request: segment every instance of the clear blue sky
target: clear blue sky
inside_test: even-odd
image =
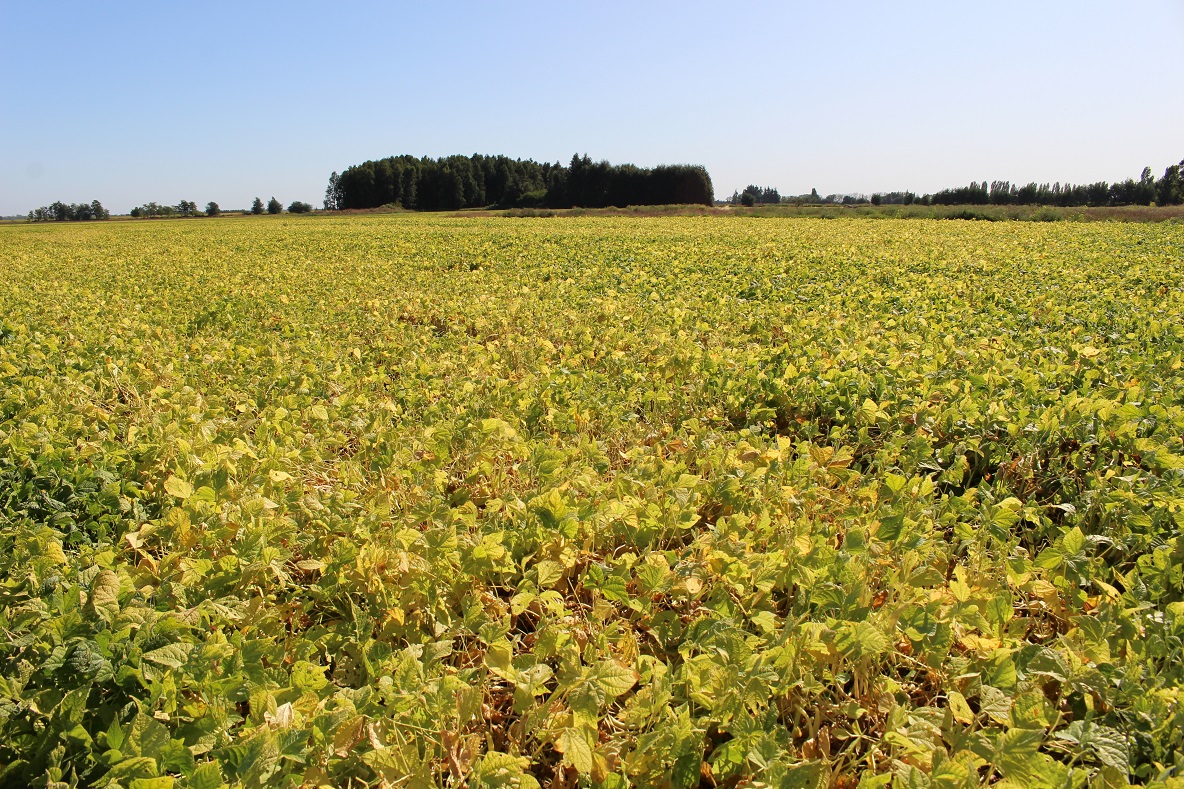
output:
[[[997,2],[606,2],[347,3],[340,9],[325,3],[0,2],[0,214],[17,214],[50,202],[98,199],[119,213],[143,202],[217,201],[225,208],[246,207],[255,196],[321,203],[328,173],[365,160],[403,153],[434,156],[477,152],[567,162],[574,152],[638,165],[689,162],[707,166],[719,197],[752,182],[798,192],[929,191],[982,179],[1089,181],[1123,179],[1150,165],[1157,176],[1184,156],[1184,1]]]

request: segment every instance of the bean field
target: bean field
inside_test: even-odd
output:
[[[0,785],[145,789],[243,787],[972,787],[1184,786],[1184,229],[1181,225],[674,217],[460,218],[394,215],[0,226]]]

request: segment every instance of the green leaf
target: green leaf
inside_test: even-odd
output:
[[[604,700],[603,692],[598,686],[584,681],[568,697],[568,704],[576,720],[587,724],[594,727],[599,719],[601,704]]]
[[[70,652],[69,657],[65,664],[68,670],[93,682],[103,682],[112,678],[114,672],[111,664],[103,654],[100,647],[94,641],[84,640],[76,643]]]
[[[903,531],[905,518],[903,514],[899,513],[887,515],[882,518],[875,534],[876,539],[886,543],[892,543],[898,540]]]
[[[516,593],[511,599],[510,606],[510,613],[516,616],[527,610],[531,604],[537,599],[537,595],[533,592],[527,591]]]
[[[1081,616],[1076,621],[1079,638],[1082,644],[1084,654],[1091,661],[1100,665],[1110,663],[1113,657],[1107,637],[1108,631],[1107,624],[1097,617],[1089,616]]]
[[[1057,738],[1065,741],[1076,742],[1082,749],[1092,753],[1099,762],[1120,771],[1125,774],[1130,772],[1129,757],[1129,745],[1122,733],[1111,727],[1083,721],[1076,721],[1056,734]]]
[[[246,743],[247,747],[238,766],[239,774],[247,785],[254,783],[265,785],[273,774],[279,763],[280,756],[274,735],[270,730],[264,729],[259,731]]]
[[[538,496],[531,500],[530,505],[531,510],[536,514],[548,529],[558,529],[564,519],[568,517],[569,511],[561,493],[553,487],[548,493]]]
[[[553,671],[550,666],[545,663],[539,663],[520,672],[515,683],[518,689],[532,696],[539,695],[547,692],[546,683],[553,677]]]
[[[183,643],[173,643],[148,652],[143,654],[143,659],[156,664],[176,669],[185,664],[192,649],[191,645]]]
[[[77,724],[63,734],[66,740],[76,747],[89,749],[93,744],[93,739],[81,724]]]
[[[111,722],[106,732],[106,744],[109,749],[117,750],[121,749],[125,740],[125,734],[116,717]]]
[[[1098,761],[1119,771],[1126,776],[1131,773],[1131,767],[1130,746],[1118,731],[1108,726],[1096,726],[1095,729],[1105,730],[1105,734],[1100,731],[1098,736],[1089,739],[1089,748],[1098,757]]]
[[[174,785],[174,778],[170,775],[150,778],[137,778],[132,780],[129,784],[129,789],[171,789]]]
[[[225,784],[223,780],[220,765],[215,761],[208,761],[198,766],[188,780],[188,789],[221,789]]]
[[[516,682],[518,675],[518,670],[512,665],[513,649],[510,643],[503,638],[489,645],[484,658],[485,665],[496,675],[511,682]]]
[[[608,698],[613,699],[629,691],[637,682],[639,676],[636,671],[612,660],[599,662],[593,670],[593,678],[597,685],[601,688]]]
[[[1034,771],[1034,760],[1043,741],[1043,731],[1035,730],[1013,729],[1002,735],[997,749],[998,765],[1003,775],[1009,779],[1023,783],[1030,782]]]
[[[315,692],[320,690],[330,683],[325,675],[329,667],[301,660],[296,662],[292,669],[290,681],[293,687],[299,690]]]
[[[594,765],[591,738],[587,729],[583,727],[567,727],[562,730],[555,742],[555,749],[563,754],[565,762],[576,768],[580,772],[586,775],[591,773]]]
[[[1069,557],[1075,556],[1081,553],[1085,546],[1086,539],[1084,534],[1079,527],[1074,527],[1066,533],[1062,539],[1061,549]]]
[[[889,639],[878,628],[866,621],[845,624],[837,629],[834,638],[835,648],[852,659],[857,660],[877,657],[885,651],[889,644]]]
[[[883,773],[877,774],[865,771],[860,779],[857,789],[883,789],[892,783],[893,773]]]
[[[491,789],[538,789],[539,785],[535,779],[525,772],[530,763],[529,758],[490,750],[477,763],[470,778],[470,786]]]
[[[1030,660],[1027,666],[1028,673],[1052,678],[1060,682],[1067,682],[1070,672],[1068,664],[1063,656],[1058,652],[1045,646]]]
[[[1010,715],[1012,702],[1010,698],[1003,690],[987,685],[983,685],[980,692],[980,711],[997,723],[1006,724],[1010,721]]]
[[[170,742],[170,736],[166,727],[154,718],[143,713],[139,713],[132,722],[127,738],[127,749],[135,755],[151,757],[157,761],[161,752]]]
[[[86,714],[86,704],[92,689],[90,685],[86,685],[67,692],[54,710],[55,715],[59,720],[62,726],[81,723],[84,719]]]
[[[1007,624],[1014,616],[1014,608],[1013,601],[1009,593],[1004,592],[995,595],[988,601],[986,609],[986,614],[989,621],[996,626],[1001,627]]]
[[[122,782],[126,780],[143,777],[156,777],[158,773],[157,765],[154,759],[144,756],[135,756],[120,761],[109,770],[104,777],[109,780]]]
[[[819,784],[822,773],[823,763],[819,761],[810,761],[793,765],[786,768],[776,785],[778,789],[815,789]]]
[[[614,574],[608,576],[604,579],[603,583],[598,586],[600,593],[608,600],[618,602],[627,603],[630,599],[626,580],[620,576]]]
[[[1003,529],[1007,529],[1015,525],[1019,520],[1021,516],[1023,507],[1023,502],[1014,497],[1008,497],[998,504],[992,515],[992,523],[996,526]]]
[[[557,562],[549,560],[542,560],[535,565],[535,569],[537,574],[537,585],[540,590],[552,588],[561,578],[564,570],[563,566]]]

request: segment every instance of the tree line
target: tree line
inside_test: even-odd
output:
[[[1150,167],[1145,167],[1138,180],[1131,178],[1115,183],[1100,181],[1091,184],[1029,183],[1022,186],[1005,181],[973,182],[969,186],[946,189],[927,197],[932,204],[1092,206],[1159,205],[1176,205],[1184,203],[1184,182],[1181,174],[1184,164],[1184,159],[1178,164],[1167,167],[1162,177],[1156,180]]]
[[[352,166],[330,176],[324,203],[327,210],[360,209],[391,205],[418,211],[454,210],[472,207],[539,207],[558,208],[701,203],[711,205],[715,195],[705,167],[692,165],[666,165],[645,169],[630,164],[613,165],[606,161],[595,162],[586,155],[574,155],[568,165],[475,154],[471,156],[456,155],[436,159],[401,155]]]
[[[26,218],[28,222],[105,220],[110,218],[110,213],[97,199],[89,203],[75,203],[69,204],[59,201],[29,211]],[[131,218],[160,218],[193,217],[203,213],[207,216],[218,216],[223,212],[217,202],[211,201],[206,204],[204,211],[199,211],[196,201],[181,200],[175,205],[161,204],[151,201],[135,207],[130,212]],[[258,196],[249,210],[242,210],[242,214],[279,214],[285,211],[283,204],[273,196],[266,205]],[[290,213],[296,214],[313,212],[314,208],[310,203],[294,201],[285,209]]]
[[[134,218],[157,218],[192,217],[203,213],[207,216],[213,217],[223,213],[218,203],[213,201],[208,202],[203,212],[199,212],[197,204],[192,201],[181,200],[177,205],[158,204],[154,202],[149,202],[131,209],[130,216]],[[241,211],[242,214],[280,214],[285,210],[283,204],[273,196],[265,206],[261,198],[256,197],[250,209]],[[294,201],[287,208],[288,213],[307,213],[314,210],[312,205],[299,201]]]
[[[80,221],[103,220],[109,219],[110,214],[97,199],[87,203],[74,203],[68,204],[61,201],[56,201],[48,206],[39,207],[28,212],[27,218],[30,222],[53,221]]]
[[[750,206],[769,204],[791,204],[796,206],[811,205],[830,205],[905,204],[920,203],[927,199],[908,192],[878,193],[869,197],[862,194],[830,194],[821,196],[815,187],[809,194],[793,195],[781,195],[777,188],[749,185],[742,191],[734,192],[729,201],[732,205]]]
[[[1138,180],[1131,178],[1113,184],[1103,181],[1087,184],[1029,182],[1021,186],[1008,181],[972,182],[967,186],[944,189],[933,194],[919,195],[910,191],[884,192],[869,196],[861,194],[832,194],[822,197],[815,188],[809,195],[783,196],[775,188],[749,185],[741,192],[734,192],[729,203],[750,206],[769,203],[864,205],[1040,205],[1070,207],[1084,206],[1177,205],[1184,203],[1184,159],[1178,164],[1168,166],[1161,178],[1156,179],[1150,167],[1145,167]]]

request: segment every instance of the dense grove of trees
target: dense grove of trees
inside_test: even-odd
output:
[[[50,205],[37,208],[29,211],[27,218],[29,222],[48,221],[75,221],[104,220],[109,219],[109,213],[97,199],[89,203],[67,204],[61,201],[56,201]]]
[[[734,192],[730,200],[733,205],[746,205],[750,206],[758,204],[774,204],[782,202],[782,197],[776,188],[768,187],[761,187],[754,185],[749,185],[741,192]]]
[[[437,159],[401,156],[366,162],[331,175],[325,197],[326,210],[370,208],[393,204],[415,211],[452,210],[469,207],[595,207],[689,203],[711,204],[714,198],[710,177],[702,166],[672,165],[647,168],[593,161],[587,156],[573,156],[569,166],[478,154]]]
[[[192,201],[182,200],[175,206],[157,204],[153,202],[149,202],[131,209],[130,215],[134,218],[153,218],[190,217],[198,215],[198,205]],[[218,205],[212,204],[216,211]],[[209,205],[207,205],[207,214],[209,214]]]

